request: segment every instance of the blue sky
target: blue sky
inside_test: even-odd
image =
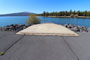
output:
[[[89,12],[90,8],[90,0],[0,0],[0,14],[12,13],[17,12],[27,12],[42,13],[44,11],[52,12],[55,11],[63,11],[72,9],[73,10],[82,10],[80,11],[88,10]]]

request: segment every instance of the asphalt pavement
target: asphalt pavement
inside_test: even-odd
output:
[[[25,36],[21,35],[16,35],[15,33],[11,32],[0,32],[0,50],[3,49],[7,49],[7,50],[3,56],[0,56],[0,60],[90,60],[89,56],[90,56],[90,32],[86,33],[88,32],[79,33],[77,33],[81,35],[78,37],[68,37],[52,36],[41,36],[29,35]],[[8,49],[6,48],[9,47]]]

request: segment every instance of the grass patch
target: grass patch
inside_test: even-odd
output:
[[[6,53],[4,52],[0,52],[0,56],[4,55]]]

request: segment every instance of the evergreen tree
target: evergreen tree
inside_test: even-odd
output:
[[[41,14],[39,15],[44,16],[69,16],[73,15],[82,16],[90,16],[90,11],[77,11],[73,10],[75,11],[69,10],[71,11],[66,11],[54,12],[48,13],[50,12],[45,12],[45,11]]]

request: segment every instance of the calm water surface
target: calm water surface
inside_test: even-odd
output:
[[[50,23],[63,24],[61,25],[67,24],[71,24],[83,26],[90,27],[90,19],[88,18],[83,19],[85,18],[56,18],[42,17],[38,17],[41,19],[41,23]],[[28,21],[28,16],[13,16],[9,17],[0,17],[0,27],[3,26],[9,25],[12,24],[26,24],[27,19]]]

